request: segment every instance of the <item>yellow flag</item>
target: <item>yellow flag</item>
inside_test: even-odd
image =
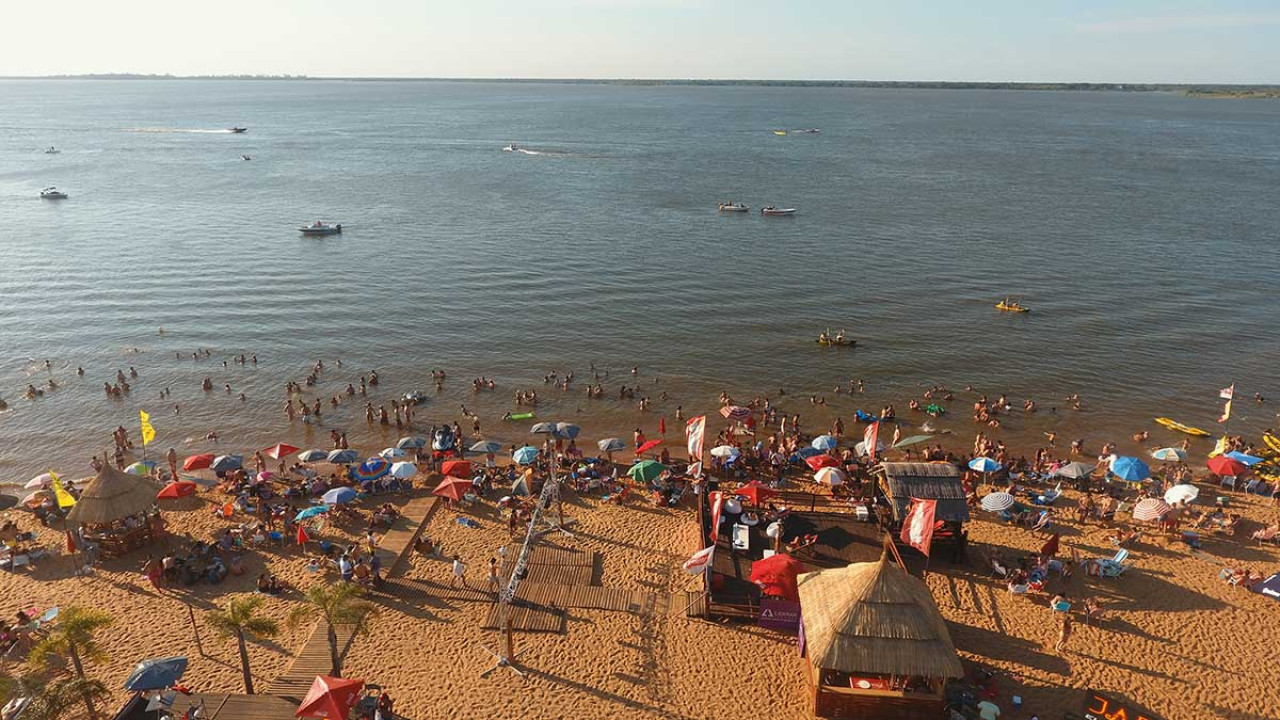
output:
[[[149,414],[140,410],[141,433],[143,445],[149,444],[155,437],[155,430],[150,421]]]
[[[64,509],[72,507],[76,504],[75,498],[65,490],[56,474],[50,471],[51,483],[59,508]]]

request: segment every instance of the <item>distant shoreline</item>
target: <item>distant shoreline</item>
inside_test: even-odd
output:
[[[722,86],[842,88],[899,89],[995,90],[1122,92],[1180,92],[1190,96],[1207,97],[1280,97],[1280,84],[1215,84],[1059,82],[910,81],[842,80],[660,79],[521,78],[379,77],[313,77],[302,75],[209,75],[193,76],[120,73],[32,76],[0,76],[0,80],[217,80],[270,81],[494,83],[609,85],[634,86]]]

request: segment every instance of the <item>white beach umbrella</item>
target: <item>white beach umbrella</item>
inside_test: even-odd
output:
[[[838,469],[833,467],[824,467],[817,471],[814,476],[815,482],[836,486],[843,484],[847,479],[844,473]]]
[[[49,486],[53,480],[49,473],[44,473],[33,478],[23,485],[24,489],[36,489]]]
[[[1181,503],[1189,503],[1195,500],[1198,496],[1199,490],[1196,486],[1188,484],[1182,484],[1171,487],[1164,494],[1165,501],[1171,505],[1175,505]]]
[[[734,446],[722,445],[711,449],[710,454],[714,457],[730,459],[737,458],[740,454],[740,450]]]
[[[1186,452],[1180,448],[1170,447],[1154,450],[1150,455],[1155,459],[1168,462],[1186,461],[1187,457]]]
[[[390,471],[390,475],[395,478],[404,479],[412,477],[419,472],[415,464],[411,462],[397,462],[391,465]]]

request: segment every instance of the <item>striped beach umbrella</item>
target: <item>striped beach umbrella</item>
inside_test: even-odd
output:
[[[327,454],[327,462],[335,464],[350,464],[358,461],[358,453],[352,449],[336,449]]]
[[[216,472],[240,469],[243,465],[243,457],[239,455],[223,455],[215,458],[209,468]]]
[[[352,488],[344,486],[332,489],[326,492],[322,497],[322,501],[329,505],[334,505],[343,504],[354,500],[357,496],[357,492]]]
[[[357,479],[361,481],[370,481],[378,479],[386,475],[390,472],[390,464],[386,459],[379,457],[373,457],[368,459],[352,470],[352,475]]]
[[[844,473],[835,467],[823,467],[815,473],[814,478],[816,482],[829,485],[834,487],[843,484],[847,479]]]
[[[379,456],[387,460],[394,460],[405,457],[407,454],[402,448],[389,447],[379,452]]]
[[[532,434],[555,434],[557,428],[555,423],[549,422],[540,422],[535,424],[531,427],[529,432]]]
[[[1158,520],[1171,510],[1171,506],[1162,499],[1158,498],[1147,498],[1138,502],[1133,508],[1132,515],[1135,521],[1145,522]]]
[[[480,441],[475,443],[469,448],[471,452],[490,454],[499,452],[503,449],[501,443],[490,440]]]
[[[1186,452],[1180,448],[1170,447],[1154,450],[1151,454],[1154,459],[1169,462],[1175,462],[1184,461],[1188,458]]]
[[[752,411],[748,408],[735,405],[729,405],[720,408],[720,414],[727,419],[740,421],[745,420],[752,415]]]
[[[1013,495],[1003,492],[993,492],[981,499],[981,507],[985,510],[991,512],[1001,512],[1010,508],[1017,502]]]
[[[823,451],[830,451],[837,447],[838,441],[834,436],[823,434],[825,435],[820,435],[813,440],[811,444],[813,448]]]
[[[568,439],[574,439],[580,434],[581,430],[580,426],[572,423],[564,422],[556,422],[553,434],[557,437]]]
[[[990,473],[995,472],[1001,469],[1002,465],[993,459],[985,457],[976,457],[968,463],[968,467],[975,471],[983,473]]]
[[[513,459],[517,464],[526,465],[533,463],[538,456],[539,450],[531,446],[524,446],[516,450],[513,454]]]
[[[613,452],[625,450],[626,445],[621,439],[614,437],[599,440],[597,444],[601,451],[606,452]]]
[[[323,462],[327,460],[328,454],[325,450],[314,449],[304,451],[298,455],[299,461],[306,463]]]
[[[403,450],[424,448],[427,444],[426,438],[419,436],[409,436],[398,439],[396,447]]]

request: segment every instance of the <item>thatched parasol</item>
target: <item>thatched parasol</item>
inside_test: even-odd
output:
[[[886,674],[902,676],[961,677],[964,673],[944,621],[927,587],[923,582],[882,558],[879,562],[854,563],[845,567],[804,574],[799,577],[798,584],[808,657],[816,667],[854,674]]]
[[[125,473],[108,464],[104,463],[102,468],[83,490],[76,504],[67,515],[67,522],[85,524],[102,524],[147,511],[155,504],[157,485],[146,478]]]

